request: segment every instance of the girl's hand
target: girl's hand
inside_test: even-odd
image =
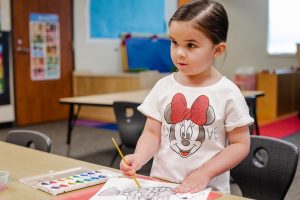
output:
[[[132,178],[135,174],[137,170],[138,170],[142,167],[138,159],[138,156],[135,154],[129,154],[124,157],[127,162],[127,165],[123,160],[120,163],[120,169],[125,176],[130,177]]]
[[[193,193],[200,192],[200,191],[205,189],[207,186],[210,180],[209,176],[208,176],[201,174],[197,174],[196,172],[192,172],[191,174],[186,177],[183,181],[181,185],[177,186],[174,190],[176,193],[189,193],[187,192]]]

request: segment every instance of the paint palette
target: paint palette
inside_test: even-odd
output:
[[[112,171],[104,170],[92,170],[84,168],[74,168],[72,169],[55,172],[51,172],[51,173],[38,176],[25,178],[19,181],[23,183],[51,194],[55,195],[83,188],[102,183],[106,182],[109,178],[116,177],[120,176],[121,174]]]
[[[62,193],[79,189],[98,184],[103,183],[107,181],[109,177],[104,173],[100,171],[94,170],[96,171],[88,171],[77,174],[70,176],[54,180],[46,181],[39,184],[37,188],[41,190],[45,191],[53,195],[56,195]]]

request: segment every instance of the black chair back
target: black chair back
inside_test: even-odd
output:
[[[31,147],[33,144],[35,149],[46,152],[50,152],[51,150],[52,141],[51,140],[48,136],[43,133],[37,131],[27,130],[13,130],[8,132],[7,136],[5,141],[10,143],[26,147]]]
[[[119,134],[120,139],[121,143],[119,146],[120,150],[121,149],[123,145],[127,148],[131,149],[135,149],[138,140],[143,131],[143,129],[145,125],[146,120],[146,116],[145,116],[137,110],[137,107],[141,104],[132,102],[116,101],[118,102],[114,102],[113,107]],[[118,152],[116,151],[111,161],[110,166],[113,166],[114,162],[118,156]]]
[[[146,121],[146,117],[136,109],[141,104],[130,102],[114,102],[113,106],[117,124],[118,129],[120,138],[123,145],[128,148],[135,148],[138,140],[143,130]]]
[[[298,150],[297,146],[289,142],[283,140],[270,137],[251,135],[251,147],[250,152],[247,157],[230,172],[233,179],[239,186],[244,197],[262,200],[283,200],[294,178],[298,162]]]

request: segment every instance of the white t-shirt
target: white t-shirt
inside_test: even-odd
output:
[[[249,111],[245,99],[236,85],[224,76],[216,83],[210,86],[202,87],[190,87],[179,84],[175,79],[174,73],[159,80],[143,102],[138,108],[142,113],[159,121],[162,123],[161,130],[161,141],[159,151],[155,154],[151,172],[151,176],[160,178],[174,182],[180,183],[189,173],[198,168],[204,163],[209,160],[225,148],[228,144],[226,132],[233,130],[234,128],[252,124],[253,120],[249,115]],[[229,178],[229,172],[224,173],[215,177],[210,181],[209,185],[224,193],[230,193]]]

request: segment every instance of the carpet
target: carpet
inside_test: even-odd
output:
[[[80,119],[79,119],[77,120],[76,121],[76,126],[83,126],[95,128],[106,129],[110,130],[117,131],[117,125],[113,123],[107,123],[96,121]]]
[[[282,119],[278,120],[274,122],[260,126],[259,125],[260,131],[260,135],[264,136],[268,136],[278,138],[285,138],[294,134],[295,134],[300,131],[300,120],[297,115],[295,115]]]

